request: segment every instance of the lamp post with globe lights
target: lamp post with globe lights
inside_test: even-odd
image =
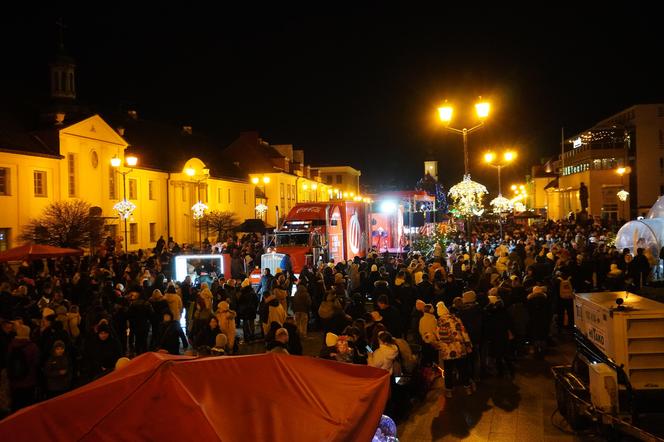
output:
[[[624,181],[624,175],[629,175],[631,172],[631,167],[627,166],[621,166],[616,169],[616,173],[621,176],[621,191],[617,192],[617,196],[624,206],[629,196],[629,192],[625,190]],[[625,211],[623,207],[623,211],[622,215],[624,216]],[[629,213],[628,217],[623,219],[629,219]]]
[[[497,169],[498,181],[498,196],[489,203],[493,208],[494,213],[498,214],[499,220],[500,238],[502,239],[503,235],[502,224],[502,214],[510,210],[511,206],[510,200],[502,196],[501,179],[501,172],[502,168],[510,164],[517,156],[515,152],[507,150],[503,153],[500,159],[494,152],[490,151],[484,154],[484,162],[488,165]]]
[[[251,178],[251,182],[258,187],[258,184],[262,182],[263,183],[262,190],[262,195],[264,200],[257,204],[256,195],[256,191],[254,192],[255,200],[255,210],[256,218],[266,221],[264,218],[268,208],[267,204],[266,185],[270,183],[270,176],[265,175],[261,177],[256,176]]]
[[[209,169],[205,168],[199,171],[191,167],[185,168],[185,174],[191,178],[196,183],[197,197],[197,202],[192,207],[193,219],[198,222],[199,244],[199,249],[202,250],[202,236],[201,227],[202,219],[205,215],[205,212],[209,207],[201,201],[200,192],[200,184],[209,177]]]
[[[459,129],[450,126],[454,112],[453,107],[446,102],[438,110],[440,120],[444,123],[447,130],[462,135],[464,152],[464,175],[462,181],[451,187],[449,193],[453,200],[457,209],[460,213],[466,217],[468,231],[467,232],[467,240],[471,243],[470,219],[473,215],[479,216],[483,213],[482,202],[482,198],[484,194],[488,193],[486,187],[479,183],[472,181],[469,170],[468,147],[468,135],[482,127],[490,112],[490,104],[479,97],[479,101],[475,105],[475,112],[478,119],[479,123],[469,128],[463,128]],[[469,246],[469,252],[472,258],[472,243]]]
[[[121,169],[123,161],[118,156],[114,156],[111,160],[111,165],[114,169],[115,172],[121,174],[123,178],[123,200],[115,204],[113,208],[117,211],[119,215],[124,221],[124,241],[125,255],[128,254],[128,235],[127,220],[136,208],[136,205],[126,199],[126,176],[133,171],[133,168],[138,164],[138,158],[133,155],[128,155],[124,157],[125,168]]]

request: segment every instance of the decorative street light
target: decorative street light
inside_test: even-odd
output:
[[[136,205],[126,199],[126,176],[133,171],[133,167],[137,166],[138,160],[137,156],[132,155],[124,156],[125,164],[130,167],[124,170],[119,170],[122,164],[122,160],[118,156],[114,156],[111,160],[111,165],[117,173],[121,174],[123,178],[123,200],[115,204],[113,208],[117,211],[119,215],[124,221],[124,235],[125,255],[128,255],[128,242],[129,240],[128,235],[127,220],[136,209]]]
[[[264,201],[257,203],[256,190],[254,190],[254,194],[255,214],[257,219],[262,219],[265,221],[267,221],[263,218],[268,209],[267,203],[266,188],[266,184],[270,184],[270,177],[266,175],[261,177],[255,176],[251,178],[251,182],[257,187],[260,182],[264,183],[263,184],[262,189],[262,194]]]
[[[197,198],[197,202],[191,207],[193,218],[194,220],[198,221],[199,241],[199,249],[202,250],[202,231],[201,226],[202,220],[208,208],[208,206],[201,201],[200,192],[200,183],[206,180],[209,176],[209,169],[205,168],[201,170],[200,175],[196,169],[190,167],[185,169],[185,174],[192,178],[196,182]]]
[[[501,179],[501,168],[508,165],[516,158],[516,153],[512,151],[505,151],[502,156],[502,160],[498,160],[497,155],[493,152],[487,152],[484,156],[484,160],[487,165],[497,168],[498,180],[498,196],[489,203],[493,208],[494,213],[499,214],[499,220],[500,238],[502,239],[503,235],[502,226],[502,213],[509,211],[511,208],[511,204],[509,200],[502,196]]]
[[[618,173],[621,177],[621,190],[616,194],[621,202],[626,202],[629,196],[629,192],[624,189],[624,175],[631,173],[631,167],[627,166],[621,166],[616,169],[616,173]],[[623,213],[621,216],[625,214]]]
[[[483,126],[485,120],[488,116],[490,112],[490,104],[479,97],[479,101],[475,105],[475,111],[480,123],[470,128],[464,128],[460,129],[449,126],[454,113],[453,107],[445,102],[438,110],[440,120],[444,123],[447,130],[462,135],[464,151],[464,173],[463,180],[450,188],[449,194],[453,199],[458,210],[466,217],[468,229],[467,236],[469,243],[471,242],[470,221],[470,216],[474,215],[479,216],[483,213],[482,202],[482,198],[484,194],[488,193],[486,187],[471,180],[469,168],[468,151],[468,135]],[[469,247],[469,252],[472,257],[472,247]]]

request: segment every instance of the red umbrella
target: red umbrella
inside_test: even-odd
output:
[[[0,262],[31,260],[46,258],[51,258],[67,256],[79,256],[83,254],[83,251],[79,249],[63,248],[39,244],[29,244],[13,248],[0,253]]]
[[[28,441],[176,441],[191,440],[232,442],[237,441],[370,441],[376,430],[389,393],[389,373],[381,369],[314,358],[270,353],[246,356],[195,358],[154,353],[146,353],[133,360],[126,366],[98,380],[59,397],[22,410],[0,421],[0,440],[17,442]]]

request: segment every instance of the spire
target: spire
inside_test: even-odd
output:
[[[51,98],[76,99],[75,80],[75,63],[74,59],[67,55],[65,51],[64,40],[64,30],[66,27],[62,19],[61,17],[55,23],[59,30],[59,37],[57,53],[50,65]]]

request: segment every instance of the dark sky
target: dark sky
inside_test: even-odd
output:
[[[630,2],[606,12],[607,3],[591,9],[509,9],[388,10],[378,4],[362,9],[315,11],[258,8],[241,10],[164,6],[144,12],[131,5],[99,3],[94,9],[77,8],[22,11],[3,15],[1,33],[6,60],[1,76],[4,103],[43,92],[47,86],[47,60],[57,40],[55,19],[62,14],[67,25],[65,39],[68,52],[78,61],[77,83],[80,100],[111,109],[132,106],[147,118],[192,125],[196,130],[212,134],[225,146],[243,130],[258,130],[271,144],[291,143],[305,150],[305,161],[314,164],[349,164],[362,170],[365,184],[397,183],[411,188],[422,174],[422,160],[439,159],[441,181],[448,186],[461,179],[463,164],[461,137],[444,130],[436,120],[436,107],[446,98],[458,105],[459,113],[452,126],[470,126],[473,101],[480,95],[493,101],[493,113],[486,126],[469,137],[472,176],[495,190],[495,172],[480,164],[481,154],[488,148],[514,147],[520,154],[519,161],[506,172],[505,185],[529,172],[530,165],[559,151],[561,126],[569,135],[635,103],[664,102],[664,34],[661,30],[662,15],[644,3]]]

